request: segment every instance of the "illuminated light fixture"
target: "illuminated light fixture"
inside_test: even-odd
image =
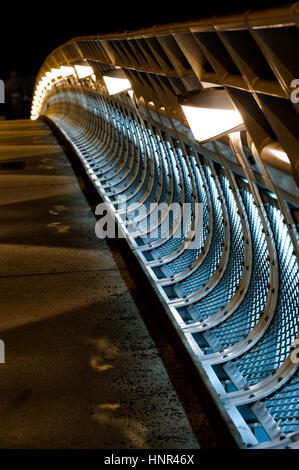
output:
[[[134,94],[133,90],[131,89],[129,89],[128,92],[129,95],[132,100],[133,100]]]
[[[73,67],[69,66],[61,66],[60,69],[63,77],[67,77],[71,75],[74,75],[75,73],[75,69]]]
[[[74,66],[79,79],[85,78],[90,76],[94,74],[93,68],[87,65],[76,65]]]
[[[261,152],[261,155],[262,159],[268,160],[273,159],[271,160],[277,159],[285,163],[290,164],[290,161],[287,154],[283,149],[278,142],[272,142],[264,147]]]
[[[267,165],[273,168],[287,173],[291,173],[291,163],[286,152],[284,150],[278,141],[270,143],[263,147],[260,153],[260,157],[263,162]],[[251,149],[254,154],[254,150],[257,154],[254,144],[252,142]]]
[[[45,85],[44,83],[40,83],[36,88],[37,92],[42,93],[44,91]]]
[[[49,82],[51,79],[51,74],[52,73],[48,72],[47,71],[46,76],[42,77],[41,82],[43,83],[41,84],[49,83]]]
[[[56,78],[62,75],[62,71],[61,70],[56,68],[52,68],[51,70],[52,76]]]
[[[107,72],[103,76],[104,81],[108,91],[109,95],[113,95],[121,92],[126,91],[132,88],[132,86],[130,82],[127,78],[125,74],[122,69],[116,69],[111,71]]]
[[[44,89],[45,88],[50,88],[51,86],[51,78],[48,76],[46,76],[41,79],[41,83]]]
[[[285,152],[281,150],[277,150],[273,149],[272,152],[275,157],[282,161],[286,163],[290,163],[289,159],[286,153],[287,152]]]
[[[228,133],[240,130],[244,130],[244,124],[241,116],[232,103],[226,90],[214,88],[210,89],[205,89],[196,95],[190,96],[180,101],[182,108],[192,132],[195,139],[202,143],[222,136]]]

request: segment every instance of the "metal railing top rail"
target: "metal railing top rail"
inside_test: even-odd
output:
[[[278,7],[254,11],[250,10],[240,13],[225,15],[218,15],[181,22],[177,22],[132,30],[125,30],[122,32],[114,32],[102,34],[77,36],[57,47],[46,57],[44,63],[59,50],[64,47],[80,40],[117,40],[136,39],[187,31],[195,27],[202,28],[203,31],[213,31],[217,28],[225,30],[246,28],[249,26],[253,28],[272,27],[287,25],[298,25],[299,17],[299,1]],[[37,78],[41,75],[43,64],[38,73]]]

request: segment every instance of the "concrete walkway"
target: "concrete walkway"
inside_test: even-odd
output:
[[[0,364],[0,448],[192,448],[215,446],[208,421],[179,364],[172,348],[161,334],[159,344],[153,341],[133,299],[138,290],[118,252],[112,253],[105,241],[97,239],[94,232],[95,220],[67,157],[45,123],[26,121],[0,122],[0,339],[5,340],[6,364]]]

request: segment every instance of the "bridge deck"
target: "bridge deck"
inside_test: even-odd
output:
[[[156,332],[159,344],[153,340],[132,297],[138,296],[138,290],[118,252],[112,253],[105,241],[96,238],[94,232],[95,220],[68,159],[49,129],[43,122],[17,121],[1,123],[0,128],[0,240],[1,276],[0,337],[5,341],[6,363],[0,365],[0,448],[196,448],[202,446],[215,446],[209,423],[178,362],[171,346]]]

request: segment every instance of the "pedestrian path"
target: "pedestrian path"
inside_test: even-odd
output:
[[[67,157],[50,130],[44,122],[23,120],[0,122],[0,337],[5,343],[6,363],[0,365],[0,448],[163,448],[174,449],[210,447],[215,445],[209,424],[200,404],[186,379],[170,345],[162,342],[158,346],[153,340],[135,303],[133,293],[139,291],[119,252],[112,252],[105,241],[97,239],[94,232],[95,220]],[[165,365],[165,357],[173,371],[171,378]],[[161,349],[165,353],[162,362]]]

